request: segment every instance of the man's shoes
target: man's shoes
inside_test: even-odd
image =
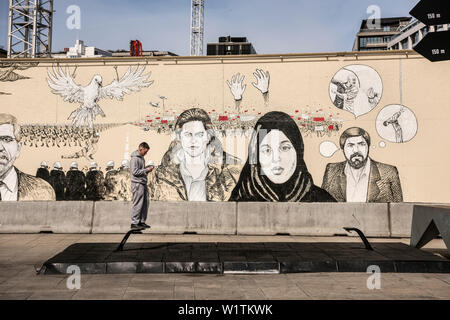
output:
[[[139,223],[138,226],[139,226],[146,229],[151,228],[150,226],[145,223],[141,222],[143,223]]]
[[[135,230],[139,231],[144,229],[144,227],[139,224],[131,224],[131,230]]]

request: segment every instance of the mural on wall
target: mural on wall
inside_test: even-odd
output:
[[[357,127],[353,127],[344,131],[339,140],[340,146],[343,151],[346,161],[338,163],[329,163],[326,167],[323,181],[322,188],[326,190],[339,202],[402,202],[403,198],[401,185],[397,168],[393,166],[375,161],[369,157],[371,142],[370,136],[364,129]]]
[[[327,158],[331,158],[339,149],[334,142],[330,141],[323,141],[320,145],[319,147],[319,151],[322,156]]]
[[[236,112],[239,113],[241,104],[243,97],[245,91],[247,86],[244,82],[245,76],[238,73],[233,75],[231,81],[227,80],[226,82],[235,101]],[[253,86],[262,93],[266,107],[268,106],[269,96],[270,76],[269,71],[265,72],[261,69],[257,69],[253,74],[256,79],[256,82],[252,82]]]
[[[185,111],[179,116],[175,126],[176,139],[172,141],[159,166],[152,172],[149,178],[149,185],[150,199],[154,200],[175,201],[179,200],[198,201],[227,201],[236,182],[239,171],[238,165],[240,160],[224,152],[219,139],[215,136],[211,120],[205,110],[194,108]]]
[[[24,76],[19,73],[15,72],[17,71],[21,71],[26,70],[30,68],[35,67],[39,64],[35,62],[31,63],[20,63],[4,62],[0,62],[0,82],[12,82],[25,79],[29,79],[29,77]],[[0,90],[0,95],[10,95],[10,93],[2,92]]]
[[[394,166],[375,161],[369,155],[371,140],[369,135],[363,128],[355,127],[345,130],[344,120],[340,118],[340,110],[351,112],[356,117],[369,112],[379,104],[383,89],[381,78],[373,68],[362,65],[350,65],[336,72],[328,89],[332,100],[329,106],[300,106],[288,113],[262,109],[244,108],[241,104],[247,87],[243,73],[236,73],[227,84],[236,103],[234,107],[224,107],[220,112],[212,108],[192,108],[178,112],[164,106],[165,97],[161,96],[163,107],[162,113],[155,111],[138,121],[123,123],[95,124],[96,116],[106,116],[98,103],[105,98],[122,100],[124,95],[139,91],[154,84],[149,79],[151,73],[144,74],[145,66],[130,66],[120,79],[115,66],[117,79],[103,87],[102,76],[96,74],[86,87],[75,84],[75,73],[57,66],[47,71],[47,81],[52,93],[61,96],[63,100],[81,105],[67,116],[72,124],[24,124],[19,128],[14,117],[7,115],[0,116],[0,196],[0,200],[86,200],[131,201],[130,173],[128,160],[124,160],[118,169],[113,160],[108,161],[105,172],[101,170],[96,160],[101,133],[113,128],[130,124],[126,130],[138,129],[154,133],[172,135],[172,139],[159,164],[149,175],[149,196],[152,201],[251,201],[290,202],[401,202],[403,198],[398,169]],[[401,105],[389,105],[379,112],[376,122],[377,133],[386,141],[400,143],[410,141],[417,133],[417,120],[411,110]],[[62,159],[77,159],[91,163],[80,169],[77,162],[72,162],[66,172],[56,158],[51,171],[46,161],[42,162],[34,177],[22,173],[12,165],[19,156],[22,144],[28,148],[60,148]],[[316,186],[304,160],[304,138],[321,139],[318,154],[330,159],[341,149],[347,161],[328,164],[320,174],[324,173],[322,187]],[[252,84],[262,95],[261,106],[268,107],[270,80],[270,73],[257,68],[253,75],[256,80]],[[249,142],[247,154],[234,155],[234,147],[227,144],[237,138],[238,143]],[[127,132],[127,153],[129,157],[129,137]],[[77,147],[69,153],[64,149]],[[335,143],[338,139],[340,148]]]
[[[94,125],[94,130],[92,130],[88,127],[76,127],[72,125],[51,125],[29,124],[21,125],[21,130],[22,144],[25,146],[39,148],[48,148],[55,147],[60,148],[76,146],[80,147],[83,149],[72,154],[60,156],[63,159],[75,159],[84,158],[88,160],[94,160],[94,155],[97,151],[97,145],[99,141],[101,132],[124,124],[116,124],[98,124]]]
[[[269,112],[257,121],[249,148],[249,155],[240,175],[239,180],[230,197],[230,201],[289,202],[334,202],[333,197],[326,191],[314,185],[313,180],[304,161],[304,148],[302,136],[297,125],[290,116],[282,112]]]
[[[331,80],[329,89],[330,97],[333,103],[337,108],[342,109],[351,113],[358,117],[369,112],[378,105],[382,95],[383,87],[381,78],[377,72],[371,67],[363,65],[349,65],[338,71]]]
[[[268,105],[269,96],[270,76],[269,71],[264,72],[264,71],[260,69],[256,69],[256,70],[253,74],[257,81],[258,82],[252,82],[252,85],[262,93],[266,108]]]
[[[338,117],[331,112],[327,113],[322,108],[314,111],[297,109],[290,113],[290,117],[296,122],[299,127],[301,132],[307,136],[320,138],[326,136],[330,137],[340,131],[343,125],[343,120]],[[220,113],[213,109],[208,114],[212,123],[213,129],[223,136],[230,134],[245,134],[249,130],[253,130],[256,123],[261,116],[261,112],[256,113],[255,109],[251,110],[243,110],[240,114],[233,111],[226,111]],[[145,120],[141,122],[137,122],[132,124],[140,127],[145,131],[153,130],[160,134],[172,134],[179,115],[174,113],[170,116],[162,116],[158,113],[152,116],[147,115]]]
[[[379,135],[384,139],[390,142],[397,143],[404,143],[409,141],[416,136],[418,128],[417,120],[413,112],[408,108],[402,105],[390,105],[383,108],[378,114],[376,122],[376,128]]]
[[[107,165],[105,177],[105,193],[103,199],[106,200],[132,201],[131,183],[130,185],[131,177],[128,160],[123,160],[121,165],[118,169],[114,169],[115,165],[114,161],[109,161]]]
[[[70,73],[67,66],[64,72],[60,67],[53,67],[53,72],[48,71],[48,84],[54,94],[60,95],[66,101],[82,105],[70,114],[68,119],[72,120],[72,124],[77,127],[87,125],[92,129],[94,128],[94,121],[98,115],[105,117],[105,114],[98,104],[100,100],[105,98],[116,99],[122,102],[124,94],[130,94],[134,91],[136,92],[153,84],[153,81],[147,81],[151,74],[151,72],[144,74],[145,66],[139,67],[139,65],[135,67],[129,67],[127,72],[119,79],[115,80],[107,86],[103,86],[103,78],[99,75],[95,75],[87,86],[84,87],[75,83],[75,80]]]
[[[15,167],[14,163],[20,155],[21,147],[21,143],[20,128],[16,118],[9,114],[0,113],[0,201],[22,201],[45,200],[55,200],[55,192],[49,183],[42,179],[24,173]]]

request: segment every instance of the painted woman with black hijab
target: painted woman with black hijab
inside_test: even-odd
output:
[[[252,136],[249,147],[249,155],[246,163],[242,170],[239,180],[231,195],[229,201],[251,202],[255,201],[260,202],[335,202],[334,198],[326,191],[314,185],[312,177],[308,171],[303,158],[304,154],[304,146],[302,136],[296,123],[290,116],[282,112],[269,112],[259,119],[255,126],[255,130]]]

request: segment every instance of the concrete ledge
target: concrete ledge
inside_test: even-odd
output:
[[[389,211],[391,230],[391,237],[411,237],[411,231],[413,216],[414,206],[420,205],[421,206],[426,206],[445,205],[447,204],[427,203],[389,203]]]
[[[2,202],[0,206],[0,233],[36,233],[43,232],[66,233],[90,233],[92,224],[93,210],[94,203],[89,201],[80,202],[76,201],[59,202],[53,201],[47,202]]]
[[[332,236],[336,234],[346,234],[342,227],[355,227],[360,229],[364,232],[366,236],[379,237],[388,237],[389,233],[388,208],[386,203],[379,204],[375,203],[365,204],[367,203],[238,203],[238,222],[237,224],[238,234],[247,235],[274,235],[278,233],[288,233],[292,235],[315,236]]]
[[[153,228],[145,232],[156,233],[181,234],[187,232],[194,232],[201,234],[273,235],[278,233],[295,235],[316,236],[332,236],[336,234],[347,234],[342,228],[347,226],[361,229],[369,237],[410,237],[414,205],[430,206],[440,204],[394,203],[389,204],[363,203],[245,203],[223,202],[151,202],[147,221]],[[59,233],[126,233],[130,226],[130,202],[110,201],[95,202],[85,201],[79,202],[75,201],[59,202],[0,202],[0,233],[38,233],[44,231]]]
[[[411,227],[413,211],[414,203],[389,203],[389,210],[391,230],[391,237],[411,237]]]
[[[166,202],[151,202],[147,221],[152,228],[145,232],[156,233],[164,233],[181,234],[187,232],[195,232],[199,234],[236,234],[236,203],[230,202]],[[111,202],[104,201],[95,203],[94,215],[92,233],[126,233],[130,228],[130,209],[131,203],[127,202]]]

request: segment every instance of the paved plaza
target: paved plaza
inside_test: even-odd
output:
[[[371,290],[367,288],[367,280],[370,275],[365,273],[327,273],[206,275],[194,274],[121,274],[81,275],[81,288],[72,290],[67,288],[68,275],[36,275],[36,269],[45,261],[74,243],[103,243],[120,242],[124,235],[60,234],[2,234],[0,238],[0,299],[177,299],[197,300],[208,299],[220,300],[239,299],[304,299],[308,300],[329,299],[450,299],[450,274],[396,273],[381,273],[381,288]],[[272,242],[360,242],[360,238],[348,237],[249,236],[161,235],[146,234],[132,237],[129,242]],[[449,258],[442,240],[435,239],[423,249],[444,257]],[[379,239],[369,239],[370,243],[385,242],[401,242],[409,245],[409,239]]]

